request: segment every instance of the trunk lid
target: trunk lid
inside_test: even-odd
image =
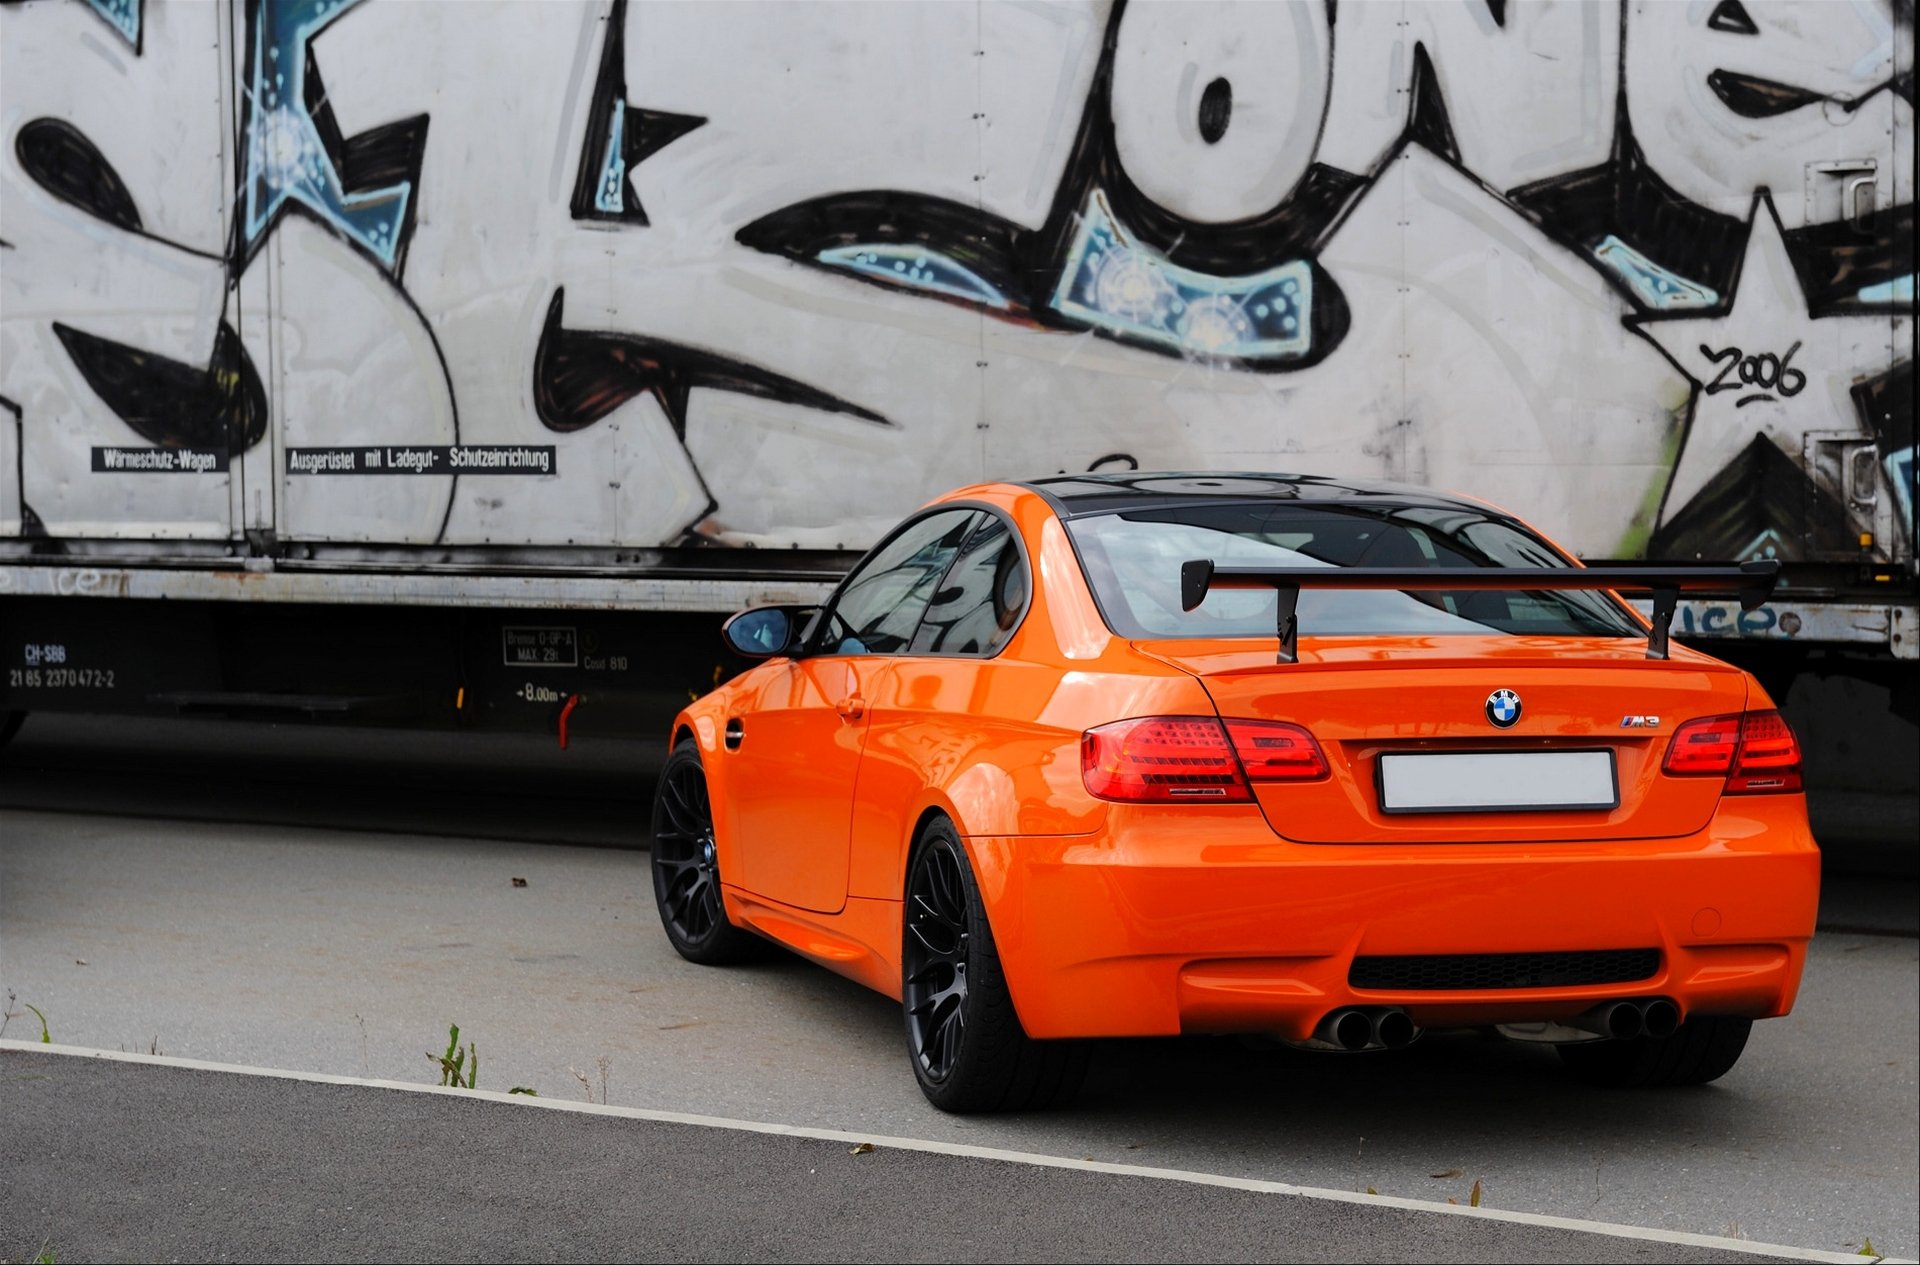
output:
[[[1645,642],[1627,638],[1488,636],[1310,638],[1301,640],[1299,663],[1276,664],[1274,642],[1209,640],[1135,642],[1136,649],[1197,676],[1222,716],[1291,722],[1309,729],[1323,747],[1332,776],[1308,783],[1255,783],[1255,795],[1273,831],[1292,842],[1328,844],[1563,841],[1674,837],[1702,830],[1716,810],[1724,778],[1664,776],[1660,768],[1674,731],[1689,718],[1742,712],[1747,704],[1747,677],[1738,670],[1678,646],[1666,662],[1645,658]],[[1470,806],[1388,812],[1381,796],[1382,756],[1556,753],[1548,761],[1473,761],[1426,764],[1425,784],[1445,783],[1458,771],[1510,783],[1539,773],[1544,787],[1574,752],[1590,773],[1603,763],[1596,751],[1611,759],[1619,803],[1611,808],[1493,807],[1491,796]],[[1512,690],[1520,699],[1519,720],[1501,729],[1488,718],[1489,697],[1497,690]],[[1394,765],[1395,795],[1403,795],[1412,761]]]

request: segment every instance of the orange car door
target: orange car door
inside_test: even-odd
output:
[[[846,581],[827,611],[811,652],[785,665],[786,677],[770,683],[738,720],[739,747],[728,754],[730,810],[739,884],[758,895],[802,909],[831,913],[843,909],[848,891],[850,834],[856,782],[873,692],[898,651],[906,650],[940,580],[981,513],[959,508],[938,511],[909,522],[864,561]]]
[[[734,881],[758,894],[805,909],[834,913],[844,905],[847,836],[853,786],[866,724],[860,682],[869,665],[850,655],[801,658],[784,664],[784,676],[768,683],[750,714],[738,717],[739,747],[729,753],[733,850],[739,869]]]

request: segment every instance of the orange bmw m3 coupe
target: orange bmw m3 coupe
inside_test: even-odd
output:
[[[1814,926],[1820,858],[1807,824],[1796,738],[1752,676],[1667,639],[1681,594],[1765,601],[1778,565],[1585,568],[1526,524],[1478,500],[1398,486],[1283,475],[1130,474],[980,485],[952,492],[909,518],[854,568],[823,607],[760,607],[731,617],[722,635],[758,664],[682,711],[654,804],[653,884],[666,935],[694,963],[737,961],[769,940],[902,1001],[908,1061],[929,1101],[952,1112],[1042,1107],[1070,1095],[1085,1072],[1086,1038],[1248,1032],[1335,1052],[1404,1047],[1428,1029],[1474,1027],[1554,1045],[1572,1073],[1608,1086],[1708,1082],[1735,1065],[1754,1021],[1790,1011]],[[1651,595],[1649,620],[1619,594]]]

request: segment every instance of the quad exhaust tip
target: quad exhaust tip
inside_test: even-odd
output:
[[[1420,1032],[1405,1011],[1397,1007],[1360,1008],[1348,1007],[1330,1012],[1315,1029],[1312,1040],[1304,1044],[1317,1048],[1351,1051],[1404,1048],[1415,1040]]]
[[[1655,998],[1646,1003],[1642,1011],[1643,1029],[1646,1036],[1653,1038],[1664,1038],[1673,1035],[1680,1023],[1680,1016],[1677,1006],[1665,998]]]
[[[1628,1039],[1641,1035],[1644,1029],[1643,1013],[1639,1007],[1630,1002],[1619,1002],[1603,1008],[1602,1025],[1607,1035],[1621,1039]]]
[[[1306,1042],[1288,1042],[1307,1048],[1350,1052],[1405,1048],[1419,1038],[1421,1031],[1403,1008],[1389,1007],[1342,1007],[1326,1014]],[[1642,1037],[1662,1039],[1672,1036],[1679,1028],[1682,1014],[1674,1001],[1661,997],[1605,1001],[1566,1021],[1564,1026],[1605,1038],[1627,1040]]]
[[[1648,999],[1626,999],[1603,1003],[1567,1021],[1568,1026],[1602,1037],[1625,1040],[1643,1036],[1656,1039],[1671,1037],[1680,1025],[1681,1017],[1677,1005],[1668,999],[1656,997]]]
[[[1331,1043],[1345,1050],[1362,1050],[1373,1042],[1373,1024],[1365,1013],[1357,1009],[1347,1009],[1330,1015],[1326,1026]]]
[[[1373,1032],[1375,1041],[1387,1048],[1403,1048],[1413,1041],[1418,1032],[1406,1012],[1396,1009],[1388,1009],[1374,1014]]]

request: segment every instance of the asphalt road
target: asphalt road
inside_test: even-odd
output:
[[[1015,1260],[1151,1261],[1738,1262],[1776,1259],[1752,1253],[1398,1207],[1224,1187],[1165,1178],[672,1123],[541,1110],[537,1106],[0,1050],[0,1081],[11,1124],[36,1152],[32,1164],[7,1157],[0,1249],[22,1260],[57,1244],[59,1260],[457,1260],[830,1261]]]
[[[652,914],[643,854],[621,848],[508,842],[520,830],[618,843],[631,836],[645,776],[620,781],[646,753],[554,754],[409,736],[297,732],[298,758],[236,730],[187,725],[158,747],[120,746],[101,759],[69,745],[65,772],[15,758],[0,764],[0,986],[19,996],[4,1036],[37,1038],[39,1006],[55,1042],[417,1083],[438,1079],[429,1058],[455,1021],[482,1052],[481,1085],[648,1108],[1177,1169],[1424,1200],[1466,1199],[1476,1180],[1489,1207],[1821,1248],[1915,1255],[1920,1118],[1914,1034],[1920,1023],[1920,953],[1910,935],[1827,933],[1816,940],[1796,1014],[1760,1026],[1740,1067],[1717,1085],[1665,1094],[1600,1094],[1571,1083],[1549,1051],[1442,1034],[1393,1055],[1317,1056],[1204,1039],[1104,1045],[1086,1095],[1072,1113],[990,1120],[946,1118],[924,1104],[905,1065],[897,1006],[794,959],[727,971],[690,967],[671,953]],[[0,1175],[7,1190],[61,1189],[93,1172],[99,1190],[126,1192],[112,1152],[135,1129],[150,1160],[134,1190],[149,1209],[231,1183],[172,1158],[206,1152],[208,1120],[290,1141],[273,1151],[287,1171],[351,1178],[310,1198],[338,1206],[410,1183],[353,1139],[325,1144],[370,1157],[359,1178],[299,1141],[313,1130],[304,1090],[160,1090],[167,1077],[192,1085],[203,1074],[150,1069],[146,1089],[81,1088],[43,1109],[34,1082],[0,1076]],[[453,1209],[528,1186],[529,1255],[594,1254],[586,1239],[536,1240],[580,1210],[641,1233],[618,1199],[562,1190],[594,1183],[541,1139],[494,1185],[462,1177],[458,1199],[424,1188],[395,1226],[442,1216],[491,1236],[497,1217]],[[198,1220],[201,1248],[134,1250],[104,1206],[58,1253],[63,1261],[131,1255],[277,1254],[280,1242],[225,1211]],[[478,1154],[453,1114],[444,1141],[414,1141],[382,1091],[354,1090],[334,1115],[391,1142],[402,1170],[453,1171]],[[724,1220],[779,1203],[750,1177],[787,1171],[744,1156],[675,1216]],[[1890,925],[1916,906],[1912,881],[1879,877],[1822,911],[1827,926]],[[1391,1217],[1325,1253],[1350,1259],[1439,1259],[1423,1231],[1394,1238]],[[1013,1204],[989,1176],[966,1167],[924,1196],[992,1221]],[[679,1150],[649,1133],[630,1164],[609,1164],[601,1183],[637,1199]],[[1039,1217],[1020,1257],[1116,1255],[1060,1217],[1049,1238]],[[462,1254],[442,1238],[399,1239],[364,1226],[362,1247],[305,1255]],[[933,1246],[909,1252],[898,1225],[867,1255],[975,1255],[945,1220]],[[1139,1235],[1140,1255],[1167,1257],[1193,1226],[1181,1218]],[[1525,1239],[1453,1246],[1515,1260],[1546,1249]],[[125,1114],[78,1112],[72,1098],[132,1094]],[[347,829],[256,824],[291,799],[288,815]],[[732,1254],[773,1255],[775,1239],[727,1239]],[[734,1135],[711,1133],[684,1149],[730,1155]],[[468,1255],[511,1255],[509,1239],[469,1239]],[[0,1238],[0,1259],[27,1256],[39,1245]],[[285,1129],[258,1103],[288,1097]],[[1262,1254],[1223,1238],[1220,1253]],[[166,1095],[215,1094],[197,1107]],[[1309,1255],[1292,1237],[1276,1255]],[[76,1167],[55,1164],[49,1137]]]

